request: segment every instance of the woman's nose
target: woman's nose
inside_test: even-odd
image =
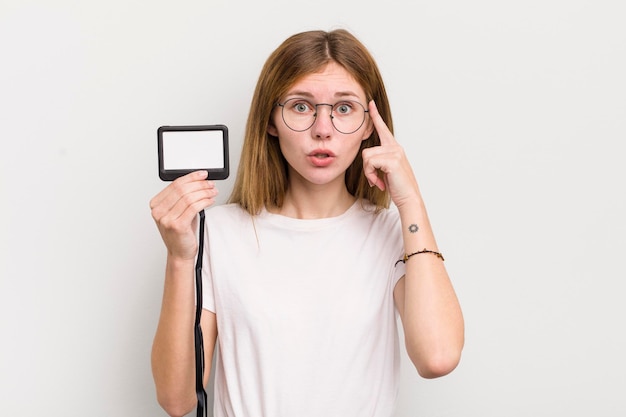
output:
[[[315,120],[312,129],[313,136],[317,138],[324,139],[330,137],[333,132],[334,128],[332,121],[333,116],[332,113],[332,105],[326,104],[318,104],[316,107],[316,111]]]

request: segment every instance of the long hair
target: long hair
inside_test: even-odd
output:
[[[280,97],[285,94],[292,85],[305,76],[319,71],[330,62],[335,62],[347,70],[362,87],[368,100],[374,100],[378,110],[389,129],[393,132],[393,127],[389,103],[383,81],[375,61],[364,45],[344,28],[332,31],[308,31],[293,35],[284,41],[268,58],[260,74],[252,100],[246,127],[244,141],[237,176],[229,202],[238,204],[252,215],[258,214],[263,207],[282,207],[288,186],[288,165],[280,150],[278,141],[267,132],[273,110]],[[355,197],[369,200],[379,210],[389,206],[390,198],[388,192],[369,185],[363,173],[363,163],[361,152],[364,148],[381,145],[377,132],[373,128],[373,133],[361,143],[361,149],[345,174],[345,180],[348,191]]]

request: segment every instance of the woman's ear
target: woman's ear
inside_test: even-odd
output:
[[[267,129],[267,133],[272,136],[274,137],[278,137],[278,133],[276,128],[273,123],[274,122],[270,122],[268,125]]]
[[[367,125],[364,131],[364,136],[363,134],[362,141],[363,141],[367,140],[372,134],[374,130],[374,126],[372,121],[371,118],[368,118],[367,123]]]

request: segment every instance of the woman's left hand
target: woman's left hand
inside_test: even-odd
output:
[[[378,112],[373,99],[368,106],[370,116],[380,139],[380,146],[369,147],[362,151],[364,173],[371,187],[376,186],[382,190],[388,188],[391,198],[395,205],[399,207],[410,201],[414,202],[421,198],[417,182],[410,164],[402,148],[396,140]],[[378,175],[377,169],[384,174],[382,180]]]

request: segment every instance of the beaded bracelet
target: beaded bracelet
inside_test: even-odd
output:
[[[394,266],[401,262],[404,263],[411,257],[415,255],[426,253],[429,253],[434,255],[441,259],[442,261],[446,261],[441,253],[424,248],[422,251],[418,251],[410,254],[405,254],[402,259],[398,260]]]

